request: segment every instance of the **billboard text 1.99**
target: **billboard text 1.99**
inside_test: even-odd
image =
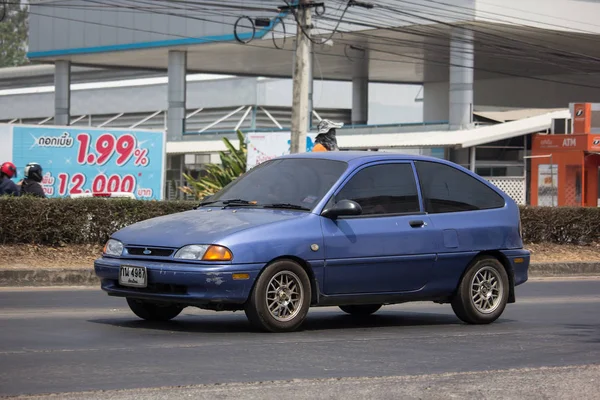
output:
[[[41,163],[44,173],[43,187],[48,197],[65,197],[73,194],[119,192],[131,192],[139,199],[162,199],[165,138],[164,131],[133,131],[117,129],[86,129],[63,127],[13,126],[13,158],[18,170],[22,172],[27,163],[34,162]]]

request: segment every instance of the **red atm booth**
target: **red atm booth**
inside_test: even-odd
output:
[[[596,207],[600,206],[599,180],[600,156],[600,104],[580,103],[572,105],[572,134],[536,134],[533,138],[531,160],[531,204],[542,206],[581,206]]]

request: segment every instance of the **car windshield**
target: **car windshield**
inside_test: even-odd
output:
[[[287,158],[267,161],[257,166],[228,185],[208,200],[205,204],[226,203],[238,205],[243,204],[262,206],[271,206],[283,208],[294,208],[312,210],[340,177],[347,167],[347,163],[339,161],[316,159]]]

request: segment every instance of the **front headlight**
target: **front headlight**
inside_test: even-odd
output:
[[[124,248],[123,243],[117,240],[113,239],[109,239],[105,245],[104,248],[103,253],[107,255],[116,256],[120,256],[122,253]]]
[[[189,245],[183,247],[176,252],[173,258],[180,259],[191,260],[214,261],[232,261],[232,254],[230,250],[223,246],[211,245]]]

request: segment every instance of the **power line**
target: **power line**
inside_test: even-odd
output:
[[[546,17],[555,18],[556,20],[557,17],[537,12],[533,12],[529,10],[525,10],[507,6],[503,4],[502,8],[504,9],[518,11],[521,13],[527,13],[532,15],[536,15]],[[569,19],[565,18],[561,16],[560,20],[568,22],[572,22],[600,28],[600,25],[592,24],[586,22]],[[533,22],[539,23],[539,21],[523,18],[510,16],[503,14],[488,12],[484,12],[493,15],[497,15],[504,16],[517,19],[524,21]],[[569,26],[563,26],[554,24],[550,24],[542,23],[545,25],[564,28],[569,29],[573,28]],[[478,0],[479,3],[495,6],[494,4],[488,3],[484,1]],[[589,31],[581,31],[587,33],[597,34],[597,32]],[[433,2],[433,0],[424,0],[427,1]]]
[[[424,62],[447,66],[452,66],[464,68],[501,75],[545,82],[561,84],[582,87],[596,89],[600,89],[600,86],[561,81],[549,78],[545,78],[536,76],[530,76],[491,69],[478,67],[470,67],[449,62],[440,62],[429,60],[416,56],[412,56],[379,49],[370,47],[365,47],[366,50],[387,54],[419,60]]]
[[[579,73],[586,73],[590,71],[594,72],[599,70],[598,63],[587,60],[577,64],[578,68],[573,67],[563,61],[559,62],[547,57],[544,60],[544,55],[539,52],[535,55],[530,54],[527,50],[486,42],[482,43],[475,40],[474,44],[479,47],[477,50],[469,51],[458,50],[458,54],[465,55],[485,55],[518,61],[525,61],[541,64],[551,64],[568,71]],[[442,42],[432,43],[423,42],[423,41],[398,38],[389,38],[361,32],[347,32],[349,36],[355,36],[369,39],[369,42],[376,42],[380,44],[401,45],[419,47],[437,55],[443,53],[449,55],[447,43]],[[417,35],[421,37],[429,37],[448,40],[448,34],[444,33],[439,35],[429,35],[406,31],[402,32],[411,35]],[[581,69],[582,65],[587,65],[591,67],[586,70]],[[506,54],[507,49],[512,54]],[[501,54],[499,51],[505,51]]]
[[[86,23],[105,27],[116,28],[137,32],[148,33],[155,33],[172,36],[177,38],[188,39],[194,39],[195,37],[190,36],[164,32],[158,32],[155,30],[146,30],[138,28],[126,27],[118,25],[89,21],[83,21],[83,20],[66,17],[62,17],[51,15],[32,12],[31,14],[44,17],[55,18],[61,20]],[[255,45],[251,44],[245,44],[242,46],[247,46],[265,50],[276,50],[290,52],[294,51],[291,49],[281,49],[270,47]],[[371,60],[383,62],[405,64],[415,64],[415,62],[411,62],[391,60],[383,59],[373,58]],[[345,58],[345,55],[331,54],[326,52],[320,53],[315,52],[315,54],[332,57]],[[219,23],[233,27],[233,24],[225,23],[221,21],[214,21],[212,22]],[[242,45],[237,42],[231,42],[232,45]]]
[[[543,54],[537,51],[537,55],[541,61],[553,64],[571,72],[586,73],[590,70],[581,70],[564,64],[564,56],[569,56],[569,60],[582,56],[576,53],[563,55],[558,52],[558,49],[550,48],[548,49],[554,52],[551,58],[547,57],[547,53]],[[511,47],[504,44],[499,45],[488,41],[475,40],[473,44],[477,45],[487,47],[492,51],[497,54],[498,51],[511,51],[517,54],[513,57],[532,58],[524,49],[516,47]],[[445,31],[438,35],[434,34],[419,32],[414,32],[414,30],[398,28],[391,28],[392,31],[406,33],[422,37],[426,37],[444,39],[448,40],[448,35]],[[497,35],[494,35],[484,32],[479,32],[485,35],[494,39],[497,38],[506,39]],[[423,18],[431,22],[444,23],[443,21],[433,19],[419,16],[414,17]],[[596,59],[592,58],[588,65],[595,67],[597,64]],[[520,43],[535,47],[535,43],[520,41]],[[379,26],[372,24],[361,24],[375,29]],[[436,46],[436,44],[425,43],[420,46],[426,46],[431,45]],[[454,27],[458,25],[445,23],[447,27],[449,25]],[[350,34],[360,35],[357,32],[347,32]],[[478,54],[485,53],[478,48]],[[560,58],[560,64],[553,60]],[[390,41],[399,39],[390,37]],[[541,46],[546,50],[549,48],[547,46]],[[597,68],[592,68],[593,71],[597,71]],[[544,56],[547,60],[541,60]],[[406,15],[411,13],[403,12]],[[476,33],[480,31],[475,29]],[[382,39],[379,35],[378,39]],[[580,63],[575,66],[580,66]],[[437,46],[443,46],[442,44]]]
[[[505,36],[496,35],[471,27],[466,28],[474,32],[488,36],[494,38],[498,37],[503,40],[509,40],[509,41],[552,50],[558,50],[550,46],[546,46],[522,40],[512,38],[508,38]],[[389,8],[385,7],[391,11],[406,15],[414,18],[418,18],[426,21],[441,24],[446,26],[455,27],[459,27],[459,25],[451,23],[437,19],[424,17],[421,15],[413,13],[407,11],[392,7]],[[565,52],[565,54],[570,54],[579,56],[588,57],[586,55],[582,55],[578,53],[570,52]],[[416,4],[412,2],[404,0],[395,0],[403,3]],[[594,58],[593,57],[592,61],[600,61],[600,59]],[[432,0],[424,0],[427,1],[434,1]]]
[[[380,61],[396,63],[411,64],[420,64],[428,62],[422,57],[411,56],[404,54],[399,54],[392,51],[388,51],[377,48],[366,46],[365,49],[402,58],[408,58],[414,60],[409,62],[405,60],[394,60],[378,59],[371,57],[372,61]],[[125,29],[150,33],[159,33],[154,30],[150,31],[141,29],[134,29],[126,27],[78,20],[69,18],[46,15],[51,18],[57,18],[107,26],[116,28]],[[473,67],[474,70],[481,70],[481,71],[516,77],[531,79],[536,78],[520,74],[516,74],[504,71],[500,71],[493,69],[485,69]],[[221,21],[217,21],[190,15],[183,15],[175,14],[179,17],[199,20],[213,23],[231,25]],[[576,83],[543,78],[535,80],[542,80],[555,83],[587,87],[597,88],[596,86],[586,85]],[[345,55],[333,54],[325,52],[316,54],[331,56],[346,57]],[[125,7],[144,11],[144,7],[139,7],[127,5]],[[174,13],[168,13],[161,11],[154,10],[154,13],[165,15],[171,15]],[[167,33],[162,33],[175,37],[180,37],[191,38],[188,36],[178,35]],[[393,41],[383,38],[378,38],[384,42],[393,43]],[[418,36],[427,36],[423,33],[415,33],[411,33]],[[451,65],[445,62],[433,62],[442,65]],[[350,34],[359,35],[362,33],[356,32],[349,32]],[[255,46],[264,50],[266,48],[262,46]],[[350,41],[345,41],[349,44],[355,44]],[[207,2],[196,2],[204,4]],[[330,32],[336,32],[334,29]],[[140,0],[136,4],[140,4]],[[340,34],[345,33],[340,31]]]

